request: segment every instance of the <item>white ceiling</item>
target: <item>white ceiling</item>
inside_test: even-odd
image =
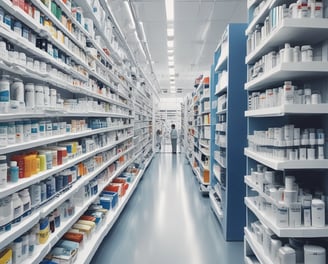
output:
[[[182,88],[184,93],[190,92],[193,88],[194,80],[201,74],[209,74],[211,64],[212,64],[214,51],[228,23],[241,22],[246,22],[247,12],[246,6],[247,0],[175,0],[175,11],[174,30],[175,28],[174,46],[176,81],[176,89]],[[169,81],[167,43],[167,25],[165,7],[165,0],[130,0],[136,20],[143,23],[150,54],[153,62],[152,67],[161,90],[169,90],[170,85]],[[149,69],[150,68],[141,52],[137,51],[140,47],[137,42],[133,31],[129,30],[129,24],[131,20],[122,0],[113,0],[109,2],[116,18],[121,26],[123,32],[127,35],[127,39],[141,65]]]

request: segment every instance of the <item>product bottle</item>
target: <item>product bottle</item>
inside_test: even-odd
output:
[[[41,201],[41,185],[39,184],[35,184],[31,186],[30,187],[31,202],[31,206],[35,207],[40,205]]]
[[[7,165],[6,156],[2,155],[0,157],[0,189],[4,187],[6,187],[7,183]]]
[[[28,234],[29,244],[28,252],[29,256],[33,255],[35,249],[36,243],[36,235],[34,231],[33,232],[33,228],[32,231]]]
[[[311,201],[309,200],[303,200],[302,206],[303,214],[303,225],[306,227],[311,227],[312,223],[311,222]]]
[[[26,234],[21,237],[22,241],[22,259],[24,259],[28,257],[28,252],[29,242],[29,238],[27,234]]]
[[[10,85],[9,76],[5,75],[3,75],[1,80],[0,81],[0,112],[2,113],[6,113],[9,111],[10,93]]]
[[[13,203],[13,214],[14,216],[13,225],[16,225],[20,223],[21,221],[21,217],[23,213],[23,203],[18,194],[19,193],[15,193],[12,195]]]
[[[10,173],[10,182],[18,182],[19,178],[19,169],[17,165],[17,162],[15,161],[11,161],[10,164],[9,175]]]
[[[19,264],[23,261],[22,254],[22,239],[21,237],[14,240],[14,242],[12,244],[13,256],[12,258],[13,262],[11,263],[15,264]]]
[[[22,217],[25,217],[31,213],[31,201],[30,194],[28,190],[29,189],[25,189],[19,193],[19,195],[23,203],[23,213]]]
[[[0,199],[0,226],[4,226],[7,225],[6,230],[10,230],[11,226],[10,222],[14,219],[13,210],[13,205],[12,196],[7,196],[7,197]]]

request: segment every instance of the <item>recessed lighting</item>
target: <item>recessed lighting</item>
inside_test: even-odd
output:
[[[174,41],[172,40],[168,40],[167,43],[168,49],[175,47],[174,46]]]
[[[132,25],[132,29],[135,29],[136,27],[134,19],[131,8],[130,7],[129,2],[127,1],[125,2],[124,3],[129,14]]]
[[[175,73],[175,69],[173,68],[169,68],[169,71],[170,75],[174,75]]]
[[[174,37],[174,28],[168,28],[167,31],[167,36],[171,38],[172,37]]]

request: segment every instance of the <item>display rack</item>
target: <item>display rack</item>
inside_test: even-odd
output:
[[[247,159],[247,166],[245,179],[246,189],[245,203],[246,207],[246,226],[244,231],[245,261],[255,260],[262,264],[277,263],[279,256],[269,251],[264,241],[267,234],[283,246],[287,244],[296,252],[297,263],[303,263],[304,259],[299,258],[304,254],[303,247],[296,246],[297,243],[321,246],[323,241],[328,235],[328,226],[327,211],[319,225],[315,223],[314,216],[308,225],[304,214],[307,202],[311,205],[316,198],[321,199],[327,208],[327,150],[327,91],[325,83],[327,82],[327,45],[325,36],[328,32],[327,6],[328,1],[322,1],[319,6],[304,4],[309,12],[301,16],[295,8],[293,12],[284,12],[292,9],[296,1],[281,1],[277,0],[264,3],[260,1],[248,1],[248,10],[249,24],[245,32],[248,39],[248,51],[245,59],[248,71],[248,78],[244,87],[248,94],[248,110],[244,112],[247,120],[248,147],[243,151]],[[268,91],[278,92],[278,100],[258,105],[254,100],[254,96],[263,95]],[[262,59],[269,58],[270,54],[282,54],[274,64],[263,65],[263,72],[258,75],[256,67]],[[264,137],[258,136],[265,131],[270,131],[275,128],[278,130],[284,127],[284,134],[281,140],[277,140],[277,134],[272,137],[268,134]],[[304,132],[308,129],[315,132],[310,143],[308,138],[303,136],[298,142],[298,131]],[[321,96],[318,101],[306,100],[306,96],[300,91],[305,91],[311,98],[315,93]],[[282,190],[283,196],[274,198],[274,189],[266,191],[268,186]],[[271,214],[276,210],[285,210],[287,219],[280,219],[279,215]],[[307,58],[304,53],[304,48],[308,46],[312,49],[314,55]],[[293,92],[288,101],[288,81],[292,82]],[[288,191],[297,194],[289,201]],[[291,141],[289,140],[287,127],[291,128]],[[290,147],[295,151],[295,157],[289,152]],[[271,209],[266,210],[263,204],[271,205]],[[288,57],[289,46],[294,54]],[[276,155],[271,151],[275,148],[280,153]],[[260,31],[264,24],[269,25],[265,30]],[[289,186],[289,179],[293,179],[293,187]],[[319,155],[318,149],[322,147],[323,155]],[[254,9],[261,10],[254,17]],[[310,148],[316,150],[312,158]],[[324,134],[322,140],[320,136],[320,130]],[[303,157],[303,149],[307,150]],[[299,58],[298,47],[301,51]],[[282,16],[277,14],[282,11]]]
[[[195,90],[192,94],[192,100],[189,107],[190,112],[188,121],[190,142],[192,150],[190,161],[193,171],[197,179],[200,184],[200,190],[204,195],[208,195],[208,187],[210,183],[209,161],[210,143],[210,100],[209,77],[201,77],[198,84],[195,84]]]
[[[88,263],[91,259],[102,239],[117,219],[136,187],[153,156],[153,89],[142,71],[137,64],[125,40],[120,34],[116,22],[105,1],[93,1],[77,0],[73,3],[57,0],[46,2],[33,0],[28,3],[46,19],[48,23],[44,23],[33,14],[29,13],[7,0],[0,0],[0,5],[6,14],[11,15],[12,22],[21,22],[29,33],[29,37],[10,28],[0,20],[0,36],[10,50],[1,50],[0,68],[1,76],[11,84],[18,80],[22,82],[24,94],[24,84],[31,83],[57,92],[53,105],[40,103],[45,98],[46,90],[42,90],[42,98],[38,102],[35,94],[35,106],[28,106],[27,98],[17,106],[16,95],[9,90],[8,106],[0,111],[0,125],[24,123],[24,131],[27,140],[0,145],[0,154],[5,156],[8,163],[15,156],[30,153],[39,153],[45,149],[52,148],[53,152],[65,144],[72,144],[67,148],[68,158],[60,164],[53,158],[53,167],[37,171],[29,177],[20,178],[17,182],[9,182],[0,189],[0,200],[9,197],[13,194],[56,177],[68,170],[72,170],[83,165],[85,172],[37,206],[32,207],[31,214],[0,236],[0,252],[12,247],[12,242],[28,232],[43,219],[47,218],[68,200],[75,201],[78,193],[92,182],[98,181],[98,191],[84,202],[82,206],[75,206],[75,212],[71,218],[63,220],[61,224],[45,243],[36,247],[32,255],[25,259],[22,263],[40,263],[61,238],[90,206],[97,201],[102,190],[116,177],[132,164],[139,164],[140,172],[126,195],[122,198],[116,211],[110,213],[109,221],[101,226],[102,232],[98,233],[99,238],[93,246],[84,248],[77,263]],[[52,127],[41,135],[41,122],[49,121]],[[16,51],[22,58],[25,54],[25,61],[13,58]],[[29,130],[31,120],[38,125]],[[39,41],[46,43],[47,47],[40,45]],[[17,107],[11,107],[15,102]],[[27,168],[19,167],[23,171]],[[31,133],[38,134],[32,137]],[[77,150],[73,153],[75,146]]]
[[[243,229],[245,222],[245,218],[240,216],[240,212],[244,211],[243,196],[244,198],[243,183],[243,172],[245,168],[245,160],[242,154],[243,148],[246,144],[246,122],[243,116],[246,107],[245,92],[243,89],[243,85],[246,79],[246,68],[243,60],[247,47],[241,44],[245,42],[244,32],[246,24],[229,24],[215,52],[213,64],[211,68],[211,133],[210,162],[211,178],[211,189],[210,196],[211,206],[216,215],[222,227],[225,240],[243,240]]]

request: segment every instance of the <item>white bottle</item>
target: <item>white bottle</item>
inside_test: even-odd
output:
[[[312,202],[311,207],[312,225],[314,227],[324,227],[325,225],[325,202],[320,199],[313,199]]]
[[[13,225],[16,225],[20,223],[21,221],[21,217],[23,213],[23,203],[18,194],[19,193],[15,193],[12,195],[13,203],[13,214],[14,216]]]
[[[8,169],[6,160],[6,156],[5,155],[1,155],[0,158],[0,189],[4,187],[6,187],[7,183],[7,173]]]
[[[18,238],[12,243],[12,252],[13,250],[12,263],[15,264],[19,264],[23,261],[22,254],[22,237]]]
[[[3,226],[9,223],[14,219],[13,212],[13,203],[12,198],[11,196],[7,196],[7,197],[0,199],[0,226]]]
[[[22,258],[24,259],[28,257],[28,252],[29,242],[29,238],[27,234],[26,234],[21,237],[22,239]]]
[[[296,264],[296,254],[294,249],[288,246],[284,246],[280,248],[278,254],[278,263],[281,264]]]
[[[326,262],[326,252],[325,248],[319,246],[313,245],[304,245],[304,264],[325,264]]]
[[[25,217],[30,214],[31,206],[31,201],[30,194],[28,190],[29,189],[25,189],[19,193],[19,195],[22,201],[23,205],[23,217]]]
[[[32,230],[28,235],[29,241],[28,254],[29,256],[33,255],[35,249],[36,243],[36,234],[33,229]]]

